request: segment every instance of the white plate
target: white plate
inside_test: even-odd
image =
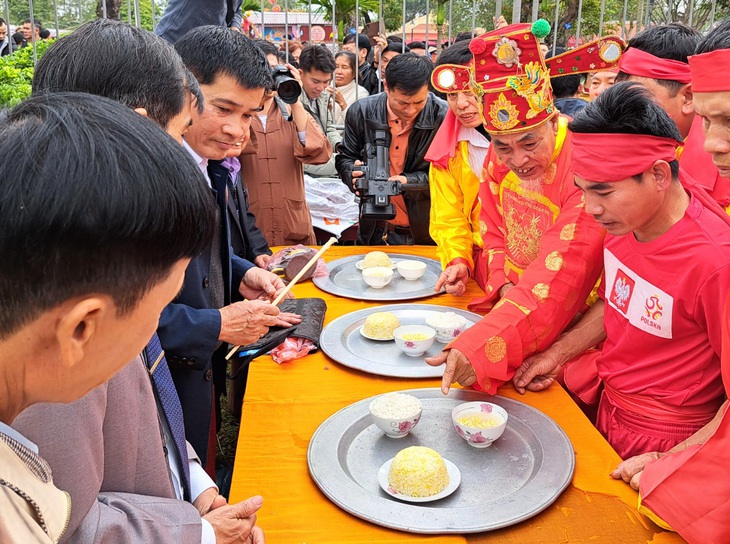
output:
[[[394,340],[394,336],[390,336],[389,338],[377,338],[369,336],[363,331],[364,326],[360,327],[359,331],[362,336],[370,340],[382,342],[387,341],[392,341]]]
[[[415,503],[432,502],[446,497],[452,494],[458,487],[461,481],[461,476],[458,467],[450,461],[444,458],[444,460],[449,478],[449,482],[446,488],[439,493],[428,497],[415,497],[395,492],[389,487],[388,477],[389,471],[394,458],[391,458],[382,465],[378,473],[378,480],[382,489],[391,496],[403,501]]]
[[[361,259],[355,263],[356,268],[362,271],[363,269],[363,265],[364,259]],[[391,264],[390,268],[394,270],[396,269],[396,266],[398,261],[393,261],[395,260],[391,259]]]

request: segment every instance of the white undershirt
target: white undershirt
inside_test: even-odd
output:
[[[470,167],[477,178],[481,179],[483,166],[490,144],[489,140],[482,134],[474,128],[468,128],[462,125],[459,128],[458,141],[467,141],[468,145],[468,160]]]

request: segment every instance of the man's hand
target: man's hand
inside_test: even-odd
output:
[[[512,282],[508,282],[499,289],[498,295],[500,299],[504,297],[505,296],[507,292],[515,286]]]
[[[249,300],[259,299],[273,301],[286,287],[281,279],[276,275],[266,270],[254,267],[248,270],[244,276],[239,287],[240,294]],[[293,298],[293,295],[289,294],[286,298]]]
[[[302,322],[301,316],[293,313],[280,313],[277,317],[276,327],[289,328],[292,326],[298,324]]]
[[[201,493],[195,500],[193,504],[198,510],[202,518],[211,511],[227,505],[227,500],[223,496],[219,494],[217,488],[211,487]]]
[[[535,391],[540,391],[546,389],[551,386],[564,362],[563,358],[553,349],[549,348],[545,351],[526,358],[523,362],[515,371],[513,378],[513,383],[516,389],[520,394],[524,394],[526,390]]]
[[[497,30],[505,27],[509,25],[504,17],[505,16],[500,15],[501,16],[497,19],[496,17],[493,17],[493,23],[495,27]]]
[[[402,175],[397,175],[389,177],[389,181],[398,181],[402,184],[407,184],[408,182],[406,176]]]
[[[220,309],[221,319],[221,330],[218,337],[220,341],[236,345],[247,345],[256,341],[267,333],[270,327],[278,325],[280,320],[280,312],[278,307],[263,301],[251,300],[232,304]]]
[[[378,66],[380,58],[381,53],[388,45],[387,39],[384,34],[380,33],[372,39],[376,42],[376,46],[374,49],[373,58],[373,62],[374,68]]]
[[[203,516],[213,527],[217,544],[239,543],[244,542],[256,544],[264,544],[263,531],[256,525],[256,513],[262,505],[263,497],[256,496],[234,505],[228,505],[214,510]]]
[[[263,269],[266,270],[270,261],[271,261],[272,257],[271,255],[264,254],[257,256],[254,260],[254,264],[258,267]]]
[[[348,105],[345,99],[343,94],[341,92],[338,87],[329,86],[326,90],[333,96],[334,100],[340,107],[343,110],[347,109]],[[330,101],[330,110],[333,106],[333,103]]]
[[[426,363],[432,366],[437,366],[446,363],[446,367],[443,376],[441,389],[443,394],[447,395],[450,389],[452,383],[456,382],[465,387],[473,385],[477,381],[475,372],[468,360],[461,352],[455,349],[450,349],[443,352],[436,356],[425,359]]]
[[[357,189],[357,180],[364,176],[364,172],[355,170],[351,172],[352,181],[351,179],[352,187],[354,192],[358,197],[361,196],[359,191]],[[363,166],[363,162],[359,160],[354,160],[354,166],[356,167]]]
[[[630,484],[632,488],[638,491],[640,482],[641,474],[646,465],[655,460],[659,459],[662,455],[658,452],[649,452],[636,456],[632,457],[620,463],[614,471],[609,474],[613,479],[621,479]]]
[[[442,288],[445,288],[446,292],[455,296],[460,296],[464,294],[466,290],[466,285],[469,279],[469,271],[467,265],[462,263],[459,263],[446,267],[440,275],[434,288],[434,292],[440,292]]]

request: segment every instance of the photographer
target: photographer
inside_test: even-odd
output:
[[[388,65],[385,77],[385,92],[357,101],[348,109],[343,140],[336,161],[337,170],[343,182],[354,191],[353,181],[364,174],[352,170],[366,160],[366,147],[374,143],[374,132],[370,126],[366,126],[366,120],[374,121],[386,127],[386,142],[389,152],[391,179],[402,183],[402,195],[390,197],[396,209],[396,218],[387,221],[359,220],[358,241],[365,245],[433,244],[429,231],[430,198],[428,180],[429,163],[423,158],[447,111],[446,103],[429,92],[428,84],[433,66],[429,59],[408,53],[396,56]],[[366,201],[368,195],[361,195]]]
[[[291,77],[301,87],[300,72],[290,65],[286,65],[289,71],[288,78],[274,77],[280,86],[278,96],[275,90],[265,92],[262,111],[253,117],[251,124],[252,140],[256,140],[256,146],[249,140],[240,158],[242,177],[247,185],[250,209],[256,215],[256,222],[270,245],[314,244],[316,241],[312,225],[310,212],[306,202],[303,172],[303,164],[322,164],[328,162],[332,153],[331,144],[320,129],[315,119],[307,113],[299,99],[299,91],[294,94],[292,103],[286,103],[281,98],[288,98],[283,91],[284,80],[292,84]],[[268,50],[266,42],[257,42],[258,47],[264,52],[273,70],[278,62],[275,52]]]

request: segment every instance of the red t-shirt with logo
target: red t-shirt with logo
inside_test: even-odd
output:
[[[612,388],[622,393],[648,396],[675,408],[712,407],[716,410],[724,399],[724,389],[720,374],[721,333],[723,318],[723,304],[730,287],[730,226],[692,197],[689,206],[683,218],[657,239],[644,243],[638,242],[632,234],[621,236],[606,235],[604,250],[604,277],[599,294],[605,300],[604,323],[607,337],[597,364],[600,377]]]

